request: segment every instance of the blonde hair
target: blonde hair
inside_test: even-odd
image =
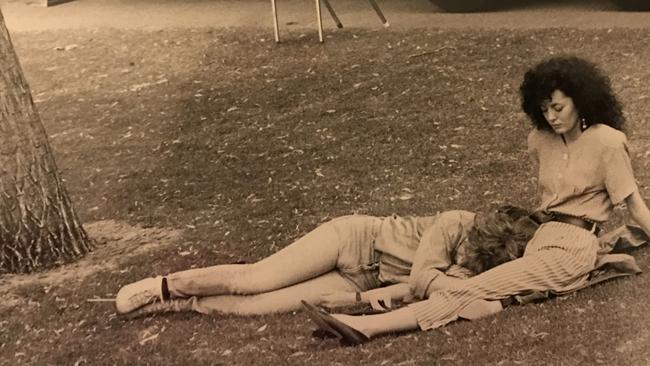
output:
[[[468,241],[466,245],[465,259],[459,264],[477,274],[522,256],[527,244],[537,227],[530,220],[523,209],[505,211],[499,210],[485,214],[478,213],[475,217],[474,224],[468,235]]]

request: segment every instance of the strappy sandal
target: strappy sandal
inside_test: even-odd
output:
[[[319,328],[332,334],[344,345],[349,345],[353,346],[362,344],[367,342],[371,339],[359,331],[333,317],[328,313],[321,309],[303,300],[301,300],[302,305],[307,314],[312,321],[317,324]]]

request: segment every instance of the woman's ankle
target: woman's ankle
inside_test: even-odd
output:
[[[377,334],[375,330],[371,327],[369,323],[365,317],[361,316],[356,316],[344,314],[332,314],[332,316],[361,333],[370,338]]]

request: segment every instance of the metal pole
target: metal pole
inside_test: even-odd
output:
[[[343,26],[341,22],[337,16],[333,8],[329,2],[328,0],[322,0],[336,24],[337,28],[343,28]]]
[[[319,42],[323,43],[323,37],[322,20],[321,13],[320,0],[315,0],[316,9],[317,17],[318,28]]]
[[[371,5],[379,17],[384,27],[388,27],[389,25],[388,21],[386,19],[383,14],[383,13],[378,5],[375,1],[376,0],[368,0]]]
[[[277,0],[271,0],[272,9],[272,13],[274,28],[274,35],[276,43],[280,43],[279,34],[279,30],[277,14],[276,1]]]

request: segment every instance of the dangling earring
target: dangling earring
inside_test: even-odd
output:
[[[585,118],[581,118],[581,128],[583,131],[587,129],[588,126],[587,125]]]

